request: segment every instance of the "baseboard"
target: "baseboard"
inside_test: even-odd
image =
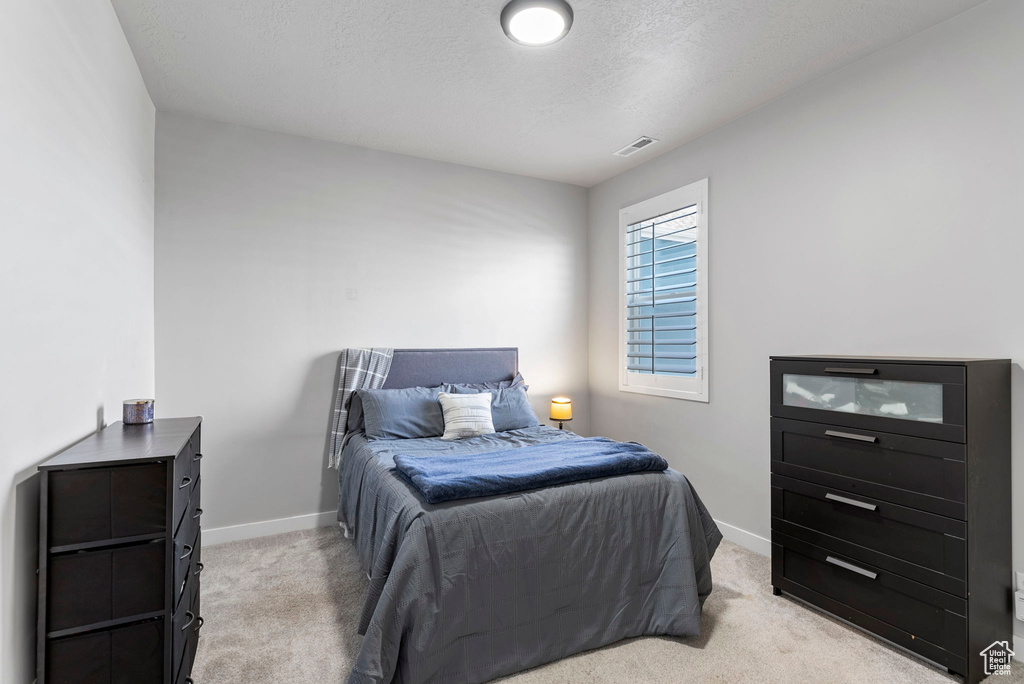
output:
[[[771,541],[765,538],[750,532],[718,520],[715,520],[724,538],[729,541],[760,555],[767,556],[771,556]]]
[[[336,511],[325,512],[216,528],[203,528],[203,538],[204,546],[277,534],[306,529],[310,529],[337,524]],[[717,524],[725,539],[762,556],[771,556],[771,540],[716,519]],[[1024,650],[1019,651],[1015,648],[1015,652],[1020,652],[1024,658]]]
[[[329,511],[321,513],[311,514],[209,529],[203,528],[202,533],[204,546],[234,541],[260,537],[306,529],[310,529],[337,524],[336,511]]]

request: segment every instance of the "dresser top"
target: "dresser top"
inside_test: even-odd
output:
[[[934,365],[962,365],[997,362],[1002,363],[1009,363],[1010,359],[976,358],[937,357],[909,357],[887,356],[854,356],[832,355],[804,355],[800,356],[771,356],[770,360],[789,360],[793,361],[806,360],[845,362],[865,362]]]
[[[152,423],[139,425],[125,425],[119,421],[105,428],[44,462],[38,467],[42,470],[54,470],[115,464],[126,462],[164,458],[172,458],[180,452],[202,421],[201,417],[158,419]]]

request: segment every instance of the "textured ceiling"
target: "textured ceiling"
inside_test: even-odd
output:
[[[112,0],[157,108],[227,122],[589,186],[660,154],[791,90],[976,5],[983,0],[570,0],[576,17],[570,35],[553,46],[529,49],[506,39],[497,19],[505,0]],[[662,142],[625,160],[610,154],[644,134]]]

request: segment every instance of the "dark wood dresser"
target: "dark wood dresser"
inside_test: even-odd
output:
[[[161,419],[145,425],[114,424],[41,464],[37,678],[38,684],[184,684],[189,678],[203,620],[200,616],[200,484],[200,418]]]
[[[982,650],[996,641],[1012,640],[1010,400],[1010,364],[1009,360],[817,357],[771,357],[772,578],[775,594],[783,591],[961,675],[971,684],[985,678]]]

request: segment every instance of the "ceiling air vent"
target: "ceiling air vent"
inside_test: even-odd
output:
[[[616,156],[627,157],[658,141],[651,137],[643,136],[625,147],[613,153]]]

